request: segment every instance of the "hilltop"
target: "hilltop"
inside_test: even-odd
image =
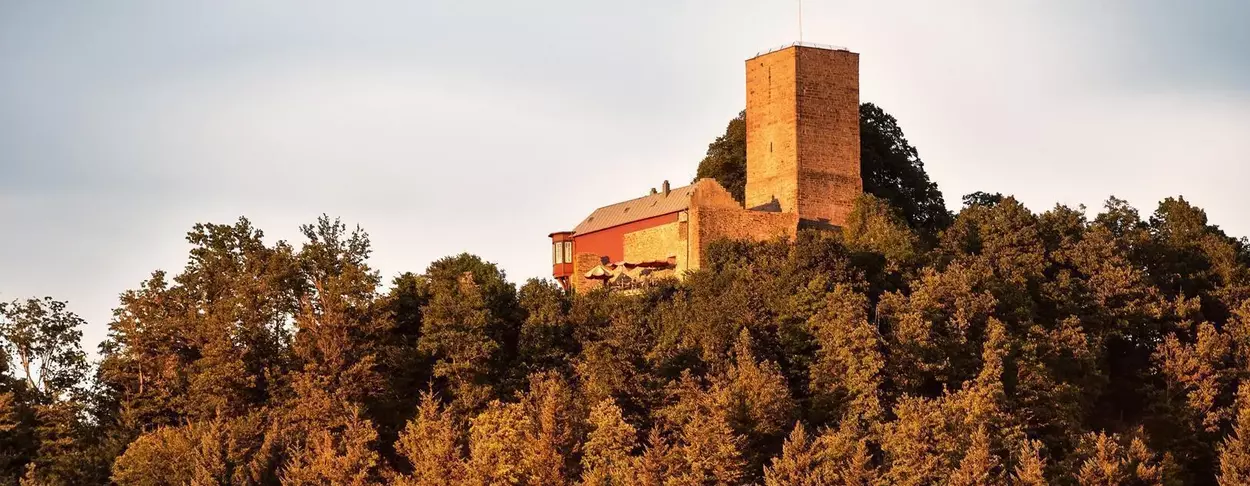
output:
[[[628,294],[606,291],[571,293],[546,280],[512,283],[498,267],[475,255],[453,255],[385,284],[369,262],[369,235],[326,216],[302,229],[305,241],[268,243],[250,221],[195,225],[186,237],[193,247],[180,272],[160,272],[122,295],[98,366],[89,366],[78,342],[82,321],[54,299],[7,303],[0,329],[12,372],[0,376],[0,476],[10,484],[272,484],[1084,484],[1245,484],[1250,475],[1250,297],[1250,250],[1182,198],[1166,198],[1147,216],[1114,197],[1091,219],[1084,209],[1059,206],[1036,214],[1009,196],[973,193],[953,215],[893,117],[869,103],[861,108],[861,166],[866,190],[839,231],[803,230],[795,238],[760,242],[721,240],[710,245],[705,268]],[[709,149],[698,171],[740,196],[744,184],[740,118]]]

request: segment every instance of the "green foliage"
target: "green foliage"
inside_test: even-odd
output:
[[[410,474],[400,475],[397,481],[400,485],[413,486],[431,486],[456,483],[464,479],[464,461],[459,443],[459,435],[452,413],[448,410],[443,409],[432,394],[424,394],[416,416],[408,424],[396,443],[396,449],[408,462],[411,470]]]
[[[856,202],[839,234],[845,247],[849,250],[855,252],[881,255],[892,265],[898,268],[910,266],[918,255],[918,238],[887,202],[870,194],[863,194]]]
[[[563,377],[551,372],[542,372],[530,376],[528,390],[520,399],[519,403],[527,418],[523,434],[525,456],[522,462],[529,482],[535,484],[566,484],[574,474],[578,463],[575,453],[584,439],[585,413],[579,398]]]
[[[726,418],[715,410],[710,411],[696,408],[677,432],[678,442],[673,454],[677,457],[676,467],[667,474],[671,478],[666,482],[679,485],[724,484],[736,484],[746,475],[745,464],[742,458],[742,437],[733,432]]]
[[[38,445],[35,457],[27,465],[21,481],[22,485],[74,485],[103,479],[99,474],[100,465],[90,453],[90,445],[88,425],[82,418],[79,404],[71,401],[59,401],[54,403],[37,405],[34,438]]]
[[[515,289],[495,266],[471,255],[464,254],[434,262],[427,271],[420,285],[428,303],[422,308],[423,326],[417,350],[434,358],[432,373],[441,389],[453,398],[453,408],[460,410],[479,410],[490,400],[512,385],[505,377],[514,377],[509,367],[515,355],[517,306]]]
[[[620,410],[611,399],[605,399],[597,404],[590,412],[589,419],[590,431],[585,442],[582,460],[582,485],[600,485],[623,484],[632,477],[631,466],[631,455],[637,441],[637,430],[625,421]]]
[[[322,485],[328,484],[350,486],[360,486],[380,484],[379,476],[380,458],[374,446],[377,436],[372,424],[357,413],[353,413],[340,425],[315,431],[302,449],[295,450],[282,473],[281,484],[285,486]]]
[[[860,108],[861,175],[866,193],[876,196],[897,210],[910,227],[919,234],[928,237],[934,236],[950,222],[951,217],[941,193],[936,184],[930,181],[917,151],[906,139],[895,118],[872,103],[864,103]],[[705,158],[699,163],[696,178],[714,178],[740,202],[745,201],[746,171],[746,138],[745,111],[730,121],[725,132],[709,145]]]
[[[387,289],[369,262],[368,235],[324,216],[304,229],[304,243],[267,242],[247,221],[193,227],[188,264],[176,274],[159,273],[122,295],[92,381],[78,344],[81,321],[54,299],[4,304],[0,336],[0,484],[595,484],[1107,485],[1244,484],[1250,476],[1246,430],[1250,423],[1250,259],[1245,241],[1229,237],[1184,199],[1167,199],[1148,217],[1114,197],[1097,216],[1062,205],[1037,214],[1009,196],[971,202],[937,234],[928,234],[887,198],[866,194],[840,232],[803,230],[791,240],[713,242],[700,271],[635,292],[568,293],[549,281],[532,280],[517,289],[495,265],[468,254],[435,261],[424,272],[400,274]]]
[[[899,210],[906,221],[919,233],[933,235],[949,224],[951,218],[942,195],[936,184],[929,180],[917,151],[906,139],[900,126],[894,117],[872,103],[864,103],[860,108],[861,175],[863,179],[865,192],[887,201]]]
[[[1170,457],[1166,455],[1161,456],[1150,450],[1142,439],[1135,434],[1131,436],[1108,435],[1103,433],[1091,433],[1085,436],[1077,457],[1085,459],[1075,473],[1076,482],[1082,486],[1121,485],[1157,485],[1174,484],[1178,482],[1172,467]]]
[[[258,450],[262,447],[263,438],[259,415],[234,419],[216,418],[206,422],[196,422],[177,427],[162,427],[146,433],[134,440],[113,465],[113,481],[120,485],[249,485],[258,483],[259,464],[254,462]]]
[[[765,485],[770,486],[813,486],[826,484],[827,480],[820,472],[820,454],[816,449],[804,426],[800,423],[796,425],[786,441],[780,456],[773,458],[771,463],[765,470]]]
[[[833,421],[850,420],[872,423],[882,418],[885,413],[882,402],[885,356],[877,329],[868,322],[867,315],[868,305],[863,295],[856,293],[844,285],[840,285],[827,295],[826,306],[808,322],[808,327],[814,336],[818,347],[814,360],[809,369],[811,390],[813,397],[813,412]]]
[[[0,394],[0,475],[0,484],[13,484],[17,482],[25,464],[34,453],[31,449],[34,441],[30,434],[28,420],[23,416],[24,412],[22,404],[12,391]]]
[[[528,373],[564,368],[578,351],[572,324],[569,317],[572,303],[567,293],[556,283],[545,280],[531,279],[518,292],[519,305],[525,315],[520,331],[518,357],[520,367]]]
[[[1250,383],[1241,385],[1236,406],[1237,417],[1232,429],[1227,437],[1220,446],[1219,467],[1219,485],[1224,486],[1250,484]]]
[[[204,421],[222,414],[236,417],[271,400],[284,371],[290,368],[291,323],[299,305],[300,296],[311,284],[302,280],[295,252],[284,242],[266,246],[262,232],[242,218],[233,225],[198,224],[186,237],[192,247],[185,269],[171,280],[158,270],[137,289],[123,293],[106,341],[101,346],[102,361],[97,372],[102,391],[110,403],[106,420],[117,423],[121,434],[134,436],[152,427],[181,425],[184,420]]]
[[[979,191],[962,196],[962,200],[965,207],[980,205],[981,206],[993,206],[999,204],[1005,197],[1000,193],[988,193]]]
[[[9,484],[52,485],[70,485],[101,481],[105,477],[106,461],[94,453],[93,424],[89,423],[84,410],[88,392],[86,379],[89,364],[80,346],[82,319],[67,309],[66,303],[45,298],[0,303],[0,346],[4,368],[0,373],[0,452],[0,477]],[[17,379],[8,373],[14,369],[22,376]]]
[[[724,134],[717,137],[708,147],[706,155],[698,165],[695,181],[702,178],[714,178],[738,201],[742,203],[745,199],[746,173],[746,134],[745,111],[743,111],[729,121]]]
[[[75,314],[66,310],[66,303],[44,298],[0,304],[0,338],[9,362],[18,366],[28,386],[37,393],[53,399],[73,388],[87,372],[88,364],[79,344],[82,334],[80,328],[86,323]]]
[[[1046,463],[1041,456],[1040,443],[1036,441],[1025,441],[1018,450],[1017,455],[1019,459],[1011,477],[1013,484],[1020,486],[1045,486],[1049,484],[1045,476]]]
[[[471,420],[469,444],[469,458],[467,464],[467,484],[520,484],[527,476],[524,462],[526,454],[524,434],[531,425],[519,404],[493,401],[479,414]]]

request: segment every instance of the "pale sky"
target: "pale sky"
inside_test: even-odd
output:
[[[595,207],[643,195],[667,178],[677,186],[689,182],[708,144],[744,105],[744,61],[754,53],[797,40],[796,0],[591,1],[113,1],[0,0],[0,301],[49,294],[89,321],[84,344],[91,352],[104,336],[119,293],[136,286],[157,268],[177,273],[187,261],[185,234],[195,222],[229,223],[244,215],[274,240],[300,241],[297,228],[325,212],[368,230],[375,250],[371,263],[388,279],[403,271],[420,272],[436,258],[468,250],[498,264],[516,281],[550,275],[549,231],[570,229]],[[1162,197],[1181,195],[1208,211],[1211,221],[1235,236],[1250,235],[1250,28],[1250,3],[1243,0],[1153,0],[889,1],[807,0],[803,5],[805,41],[848,47],[861,54],[861,96],[895,115],[954,210],[963,194],[980,190],[1014,195],[1037,212],[1059,203],[1099,207],[1110,194],[1125,198],[1148,215]]]

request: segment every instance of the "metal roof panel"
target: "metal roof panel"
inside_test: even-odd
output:
[[[671,189],[668,194],[662,192],[602,207],[593,211],[590,215],[574,228],[575,235],[581,235],[649,218],[686,210],[690,207],[691,197],[694,191],[694,184]]]

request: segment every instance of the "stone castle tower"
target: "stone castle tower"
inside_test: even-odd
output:
[[[860,171],[859,92],[858,53],[799,44],[763,54],[746,61],[746,110],[747,160],[746,209],[797,213],[804,223],[819,226],[842,226],[863,186]]]

